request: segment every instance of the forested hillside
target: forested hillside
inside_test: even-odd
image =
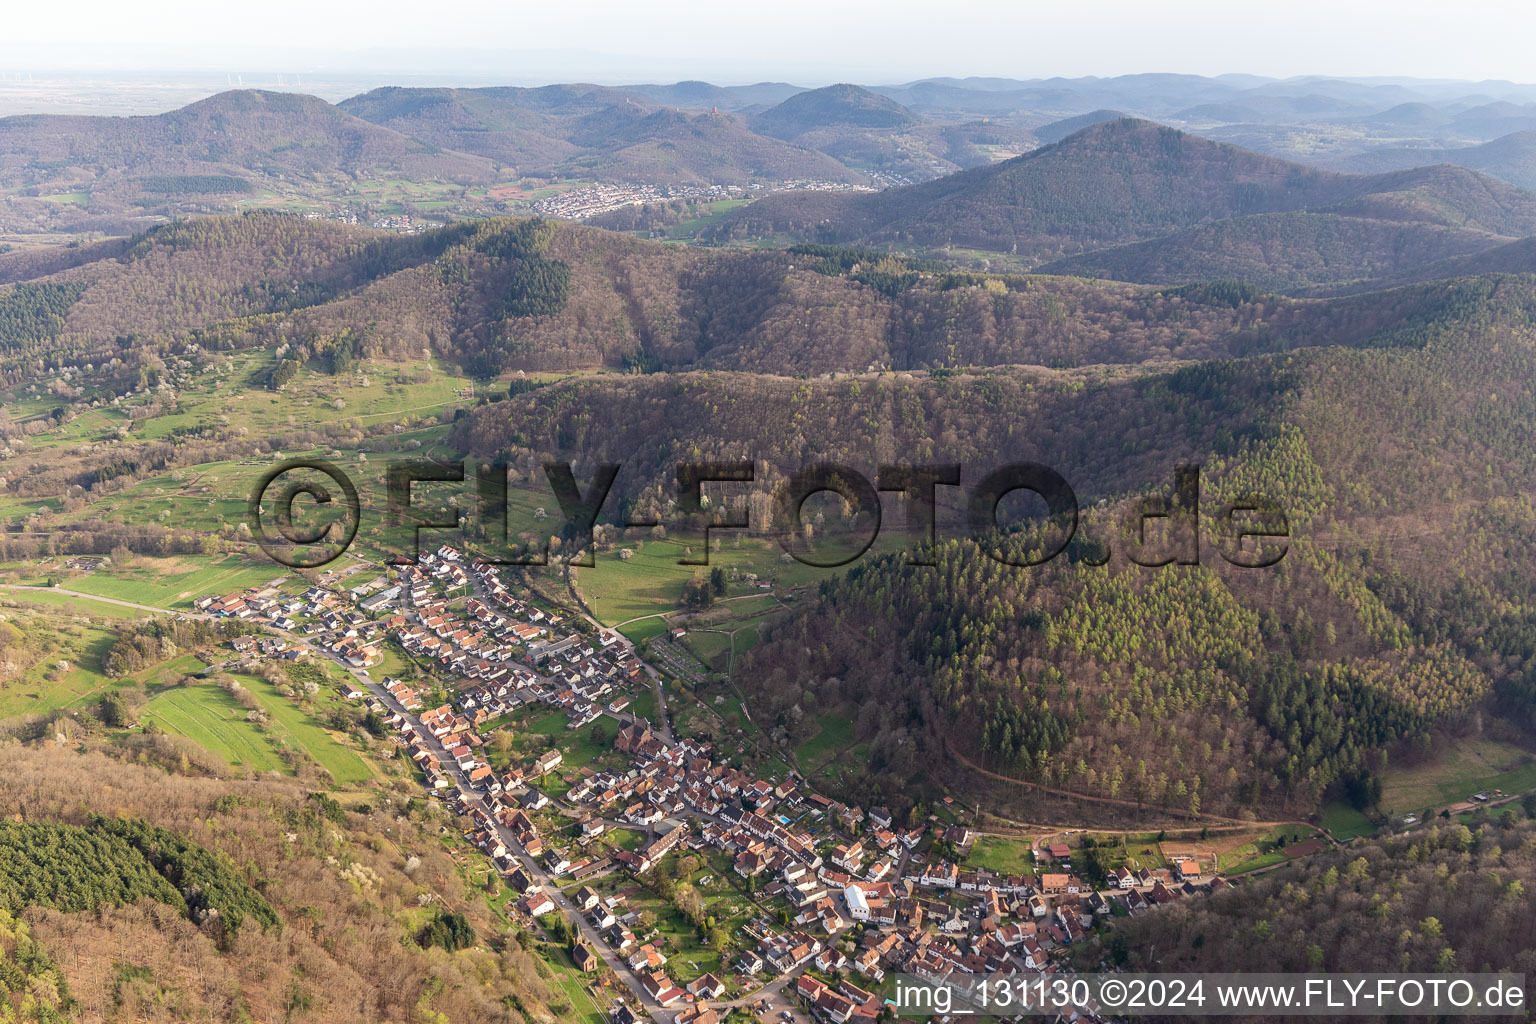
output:
[[[534,370],[715,368],[790,375],[875,369],[912,370],[1019,364],[1061,367],[1236,356],[1326,344],[1363,344],[1384,331],[1410,331],[1455,309],[1462,284],[1427,284],[1326,302],[1297,301],[1246,286],[1134,287],[1066,277],[957,273],[938,262],[895,257],[879,251],[809,246],[786,251],[712,251],[654,244],[599,230],[508,219],[466,222],[409,237],[274,214],[165,225],[123,243],[35,254],[0,265],[16,283],[0,286],[0,372],[17,381],[41,367],[86,366],[137,386],[170,353],[280,346],[288,357],[333,373],[358,358],[440,355],[480,374]],[[1521,268],[1525,249],[1507,246],[1478,262],[1439,261],[1443,271]],[[1425,253],[1459,248],[1463,233],[1426,227]],[[1503,301],[1517,302],[1523,286],[1509,284]]]
[[[1181,255],[1168,267],[1146,251],[1109,257],[1106,266],[1127,274],[1126,259],[1141,265],[1136,280],[1244,279],[1259,283],[1315,283],[1321,278],[1345,282],[1381,273],[1382,251],[1424,245],[1428,228],[1454,228],[1464,233],[1454,245],[1489,247],[1536,232],[1536,196],[1460,168],[1440,166],[1376,175],[1345,175],[1302,166],[1134,119],[1096,123],[1052,145],[1004,162],[873,195],[797,194],[776,195],[734,212],[704,232],[713,242],[772,236],[817,242],[972,248],[1004,253],[1032,262],[1155,238]],[[1216,222],[1265,214],[1290,214],[1288,218],[1253,222],[1212,234],[1189,234],[1189,229]],[[1254,234],[1232,252],[1232,231]],[[1366,220],[1367,224],[1340,223],[1331,213]],[[1441,239],[1437,256],[1455,255]],[[1081,269],[1095,271],[1102,265],[1089,261]]]
[[[1318,285],[1344,287],[1356,282],[1409,277],[1419,269],[1459,257],[1499,252],[1504,246],[1489,249],[1490,233],[1452,225],[1311,213],[1279,213],[1236,218],[1185,230],[1158,239],[1101,249],[1049,263],[1039,269],[1043,273],[1075,275],[1145,283],[1180,284],[1233,278],[1260,288],[1295,293]]]
[[[1165,485],[1179,449],[1199,448],[1209,509],[1241,490],[1267,494],[1288,511],[1293,544],[1276,570],[1233,570],[1208,549],[1204,568],[1149,570],[1114,560],[1103,570],[1064,557],[1043,570],[1009,570],[964,541],[942,545],[937,570],[881,559],[858,568],[748,660],[739,678],[770,710],[790,743],[810,733],[812,714],[836,708],[861,710],[859,735],[900,756],[875,759],[867,784],[894,798],[946,748],[1005,775],[1073,791],[1235,814],[1285,809],[1294,813],[1427,743],[1433,729],[1476,727],[1471,711],[1484,705],[1525,722],[1531,711],[1526,573],[1533,519],[1520,498],[1536,470],[1517,437],[1536,420],[1530,315],[1483,318],[1498,302],[1468,297],[1466,317],[1392,340],[1403,347],[1365,351],[1316,350],[1279,360],[1194,368],[1132,386],[1057,418],[1023,406],[1022,423],[1038,424],[1008,451],[1061,468],[1085,504],[1135,488],[1076,452],[1064,420],[1123,441],[1101,457],[1131,467],[1146,490]],[[1117,518],[1084,526],[1086,537],[1124,552],[1128,526]],[[973,457],[964,446],[951,444],[940,457]]]
[[[1530,972],[1534,963],[1533,901],[1536,897],[1536,827],[1512,810],[1472,825],[1445,823],[1405,836],[1362,844],[1249,880],[1206,899],[1189,899],[1151,914],[1113,921],[1108,936],[1083,949],[1076,959],[1086,967],[1105,957],[1132,970],[1239,972]]]
[[[1449,163],[1486,173],[1527,189],[1536,189],[1536,130],[1527,128],[1479,145],[1454,148],[1383,147],[1336,161],[1335,166],[1341,170],[1360,172],[1377,172],[1425,165],[1431,163]]]
[[[318,1021],[560,1020],[537,959],[511,938],[498,950],[483,944],[455,953],[418,947],[407,926],[425,893],[461,908],[471,901],[422,808],[386,793],[349,811],[327,796],[307,795],[292,782],[237,783],[194,777],[47,744],[23,747],[9,741],[0,751],[8,783],[0,800],[0,845],[7,850],[0,876],[0,928],[7,936],[0,975],[18,1003],[26,991],[43,999],[35,1020],[223,1021],[302,1019]],[[13,986],[19,971],[51,983]]]
[[[117,234],[178,212],[225,211],[269,184],[286,190],[298,182],[320,183],[382,173],[463,183],[492,181],[496,167],[491,160],[435,147],[357,118],[312,96],[247,90],[223,93],[155,117],[17,116],[0,119],[0,189],[17,190],[0,208],[0,230],[19,232],[46,230],[99,230]],[[79,191],[87,197],[80,203],[49,202],[47,196]]]
[[[390,425],[339,420],[258,436],[227,420],[159,432],[135,427],[176,410],[175,387],[231,353],[258,352],[261,369],[236,390],[282,390],[299,377],[348,382],[402,359],[443,358],[487,383],[445,433],[452,447],[530,468],[550,457],[623,463],[613,500],[666,516],[678,461],[750,459],[758,466],[757,512],[778,480],[806,463],[832,458],[872,475],[882,461],[961,461],[972,482],[988,467],[1023,457],[1058,468],[1094,512],[1076,561],[1028,574],[1002,569],[971,543],[947,539],[936,571],[871,559],[737,665],[771,732],[792,747],[827,713],[850,715],[877,756],[850,790],[905,793],[919,764],[944,764],[964,780],[963,757],[1000,774],[1085,794],[1223,814],[1297,813],[1445,731],[1530,715],[1532,631],[1522,565],[1534,530],[1519,495],[1531,480],[1536,277],[1493,273],[1327,299],[1294,299],[1227,282],[1156,288],[1049,276],[958,273],[941,263],[858,248],[702,251],[536,220],[483,220],[407,237],[265,214],[166,226],[84,260],[42,257],[10,266],[44,273],[0,289],[5,380],[30,397],[43,380],[54,403],[22,422],[0,421],[0,436],[18,441],[63,428],[92,402],[133,409],[123,427],[77,447],[24,456],[8,492],[31,501],[64,494],[74,509],[161,473],[308,444],[354,446]],[[1277,570],[1147,570],[1116,560],[1098,569],[1097,540],[1123,555],[1121,516],[1135,497],[1166,487],[1179,462],[1205,464],[1207,502],[1248,489],[1273,495],[1289,514],[1295,543]],[[65,550],[201,551],[209,538],[173,527],[72,523]]]
[[[753,116],[751,123],[759,131],[784,139],[791,139],[816,129],[834,127],[891,128],[915,125],[920,120],[895,101],[854,85],[838,84],[797,94],[772,107]]]
[[[624,90],[582,85],[537,88],[439,89],[382,88],[345,101],[340,108],[366,120],[442,146],[489,157],[516,169],[517,174],[550,174],[663,184],[703,183],[726,184],[811,178],[862,183],[867,179],[826,154],[752,131],[739,117],[714,111],[694,112],[657,108],[651,99]]]
[[[1470,728],[1486,708],[1518,719],[1530,713],[1528,582],[1521,573],[1536,522],[1517,495],[1536,482],[1536,467],[1520,439],[1536,422],[1536,347],[1529,278],[1490,278],[1395,295],[1400,320],[1356,337],[1361,349],[1321,348],[1162,372],[1002,372],[806,383],[714,374],[584,381],[539,390],[485,407],[459,426],[461,446],[524,464],[544,452],[626,464],[615,490],[651,513],[665,511],[676,461],[755,459],[761,492],[804,463],[828,458],[870,474],[883,461],[963,462],[968,482],[1008,458],[1045,462],[1071,481],[1083,506],[1112,502],[1083,525],[1086,548],[1041,570],[1006,569],[969,542],[946,541],[936,569],[868,559],[744,661],[737,680],[788,747],[814,732],[819,714],[853,715],[874,756],[855,792],[897,801],[950,750],[1004,775],[1081,793],[1229,815],[1299,812],[1427,743],[1436,730]],[[1208,515],[1224,496],[1263,492],[1286,509],[1293,540],[1285,561],[1272,571],[1228,568],[1208,545],[1202,569],[1144,569],[1118,558],[1096,569],[1098,542],[1124,554],[1132,497],[1167,487],[1175,464],[1202,462]],[[1347,309],[1377,297],[1356,297],[1323,308]]]

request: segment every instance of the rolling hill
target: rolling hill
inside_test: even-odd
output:
[[[439,146],[463,150],[514,167],[552,166],[579,151],[578,147],[564,140],[558,127],[564,120],[583,116],[631,101],[626,93],[605,87],[576,84],[529,88],[448,89],[385,87],[345,100],[339,108],[363,120]]]
[[[753,132],[735,116],[708,111],[708,103],[704,114],[658,106],[642,92],[583,85],[533,88],[438,89],[382,88],[342,102],[342,108],[364,119],[431,142],[494,158],[521,175],[558,175],[610,181],[673,184],[711,183],[722,184],[809,179],[862,183],[866,179],[825,154]],[[711,90],[694,87],[683,90],[691,96],[708,96]]]
[[[800,93],[771,108],[751,115],[748,123],[758,132],[828,154],[848,166],[877,176],[885,183],[930,179],[966,167],[989,162],[989,156],[978,145],[983,139],[1019,149],[1028,147],[1015,141],[1028,136],[1008,125],[939,124],[918,116],[887,97],[857,86],[841,84]]]
[[[824,152],[755,134],[733,115],[713,112],[693,114],[675,110],[644,111],[631,105],[609,109],[582,120],[573,138],[601,143],[563,161],[557,170],[563,174],[612,181],[636,181],[660,184],[745,184],[768,181],[776,182],[803,179],[862,184],[869,179]]]
[[[1487,248],[1536,231],[1536,196],[1459,168],[1440,166],[1371,175],[1350,175],[1311,168],[1218,143],[1144,121],[1124,119],[1094,124],[1053,145],[1005,162],[869,196],[776,195],[736,212],[709,228],[705,236],[714,242],[756,237],[784,237],[819,242],[972,248],[1012,254],[1029,263],[1151,239],[1224,220],[1262,214],[1336,213],[1375,220],[1419,223],[1487,233]],[[1222,277],[1241,277],[1241,261],[1223,273],[1220,249],[1203,253],[1200,272]],[[1337,267],[1344,280],[1369,275],[1369,260],[1363,255],[1354,265]],[[1303,249],[1326,228],[1307,227],[1293,243]],[[1182,238],[1175,245],[1185,250],[1203,241],[1199,235]],[[1304,226],[1307,218],[1298,215],[1289,223]],[[1336,252],[1347,263],[1347,245]],[[1288,262],[1305,260],[1298,252]]]
[[[211,690],[230,656],[189,618],[106,628],[72,600],[236,591],[272,573],[241,526],[247,482],[289,457],[326,458],[372,489],[404,460],[476,458],[508,467],[534,521],[559,507],[526,487],[544,463],[620,464],[595,554],[629,576],[583,607],[607,625],[682,623],[717,646],[706,682],[663,688],[655,714],[728,759],[795,770],[824,798],[926,818],[1144,830],[1203,845],[1234,827],[1255,850],[1305,818],[1327,829],[1341,800],[1384,821],[1383,834],[1146,914],[1114,916],[1055,956],[1061,966],[1214,969],[1454,971],[1535,965],[1536,828],[1507,805],[1389,837],[1404,813],[1533,777],[1536,742],[1536,196],[1461,165],[1313,168],[1119,114],[1150,107],[1320,139],[1443,138],[1530,114],[1523,105],[1390,82],[1151,75],[1081,80],[935,79],[886,88],[709,85],[375,90],[336,107],[306,97],[239,91],[148,119],[11,118],[0,122],[0,229],[123,231],[0,247],[0,544],[6,569],[0,669],[38,662],[7,680],[11,696],[99,664],[76,702],[12,724],[0,751],[0,829],[14,854],[0,869],[0,997],[57,1019],[597,1022],[622,986],[569,969],[562,913],[537,926],[509,918],[506,882],[467,852],[468,821],[427,801],[384,723],[272,658],[260,670],[335,739],[369,756],[366,793],[271,741],[291,780],[232,765],[134,713]],[[972,168],[875,194],[780,193],[726,213],[692,197],[669,208],[711,245],[687,246],[553,220],[477,216],[404,232],[278,212],[191,216],[418,179],[457,193],[536,193],[520,173],[660,183],[890,180]],[[958,464],[963,487],[937,487],[937,540],[898,540],[914,510],[888,490],[878,543],[840,574],[812,574],[770,548],[774,489],[814,462],[876,476],[889,464]],[[731,912],[695,931],[675,897],[711,866],[673,856],[653,875],[591,879],[677,967],[759,912],[756,885],[726,891]],[[1074,489],[1073,537],[1048,564],[1030,565],[1064,524],[1030,516],[1016,493],[980,529],[968,491],[995,467],[1027,460],[1053,467]],[[699,611],[673,551],[693,556],[699,527],[730,510],[750,512],[750,561],[719,559],[743,602]],[[680,463],[747,461],[755,478],[692,516],[677,510]],[[829,555],[872,522],[830,500],[797,525],[787,546]],[[1284,515],[1284,558],[1258,567],[1228,518],[1261,497]],[[508,569],[552,607],[599,575],[571,568],[563,532],[548,570]],[[563,723],[534,707],[484,752],[530,757]],[[586,733],[566,773],[613,767],[611,721]],[[1494,782],[1443,753],[1473,743],[1513,754]],[[1156,514],[1180,465],[1201,471],[1196,508]],[[433,671],[390,645],[385,663],[438,704]],[[1475,149],[1510,176],[1530,141],[1511,135]],[[1370,795],[1406,773],[1429,780],[1395,807]],[[1096,884],[1105,865],[1079,833],[1072,869]],[[370,517],[352,554],[377,562],[383,527]],[[44,657],[32,641],[45,622],[73,645]],[[359,566],[332,577],[339,591],[390,572]],[[427,622],[429,603],[409,594],[399,612]],[[485,509],[456,501],[473,537]],[[41,854],[83,850],[62,873]],[[553,852],[582,829],[563,816]],[[937,836],[923,856],[960,860]],[[732,1004],[759,983],[730,978]]]
[[[1129,115],[1117,110],[1102,109],[1045,124],[1035,129],[1031,132],[1041,145],[1053,144],[1079,131],[1103,122],[1124,119]]]
[[[414,235],[398,235],[297,217],[253,214],[164,226],[124,243],[0,256],[0,300],[0,373],[18,371],[45,350],[57,359],[114,364],[123,384],[165,347],[188,342],[219,351],[285,345],[330,368],[343,347],[350,358],[403,358],[427,350],[481,373],[615,369],[712,369],[781,374],[939,369],[1020,364],[1060,368],[1224,358],[1327,344],[1364,344],[1382,332],[1419,330],[1447,286],[1426,284],[1326,303],[1298,301],[1247,287],[1152,288],[1072,278],[962,274],[940,263],[903,260],[872,251],[810,247],[789,251],[712,251],[647,242],[595,228],[508,219],[466,222]],[[1518,251],[1495,269],[1516,269]]]
[[[0,229],[23,232],[45,226],[53,230],[103,230],[118,234],[150,217],[224,211],[265,187],[298,192],[380,173],[463,184],[492,181],[495,169],[489,160],[434,146],[354,117],[314,96],[246,90],[225,93],[153,117],[19,116],[0,119],[0,187],[15,191],[0,211]]]
[[[797,94],[752,117],[750,123],[756,131],[782,139],[793,139],[818,129],[835,128],[894,129],[909,127],[921,123],[919,119],[895,101],[855,85],[839,84]]]
[[[351,174],[387,169],[403,173],[480,180],[490,171],[485,162],[459,153],[437,151],[428,145],[363,121],[313,96],[247,90],[222,93],[172,112],[147,118],[52,116],[20,116],[0,119],[0,148],[10,158],[2,179],[9,183],[37,177],[36,164],[47,165],[57,179],[86,182],[105,176],[117,177],[183,171],[201,165],[209,172],[236,170],[254,174],[283,173],[294,175]]]
[[[772,627],[738,666],[738,681],[765,736],[792,752],[829,716],[849,721],[869,755],[841,784],[861,799],[914,799],[939,783],[1007,808],[1029,799],[1040,784],[1100,799],[1143,801],[1159,813],[1300,814],[1403,752],[1484,722],[1536,721],[1529,558],[1536,556],[1536,518],[1516,496],[1536,485],[1527,437],[1536,426],[1536,276],[1504,273],[1425,282],[1338,298],[1297,300],[1229,282],[1155,288],[1066,277],[962,273],[945,264],[859,249],[709,250],[651,243],[597,229],[526,220],[485,220],[404,236],[294,217],[258,214],[187,221],[75,255],[0,261],[13,283],[0,288],[0,381],[40,410],[5,429],[14,497],[82,496],[79,515],[128,485],[210,463],[395,436],[383,421],[317,433],[296,420],[265,437],[242,433],[233,415],[159,433],[153,418],[173,413],[185,364],[244,369],[227,386],[264,404],[296,377],[341,401],[377,377],[411,386],[403,364],[433,356],[477,375],[477,403],[431,410],[421,425],[450,450],[520,461],[555,458],[623,463],[615,500],[664,503],[679,461],[752,458],[764,492],[805,462],[960,461],[971,477],[1003,461],[1031,458],[1062,471],[1082,502],[1084,543],[1039,574],[1004,571],[979,543],[955,535],[955,499],[944,496],[943,539],[931,568],[873,556]],[[1292,540],[1284,567],[1259,573],[1220,562],[1156,571],[1127,563],[1134,500],[1167,485],[1174,464],[1200,462],[1207,502],[1256,491],[1282,501]],[[126,408],[87,445],[41,448],[39,429],[71,429],[69,415]],[[998,546],[1039,543],[1020,523]],[[1100,543],[1118,559],[1099,570]],[[975,774],[972,763],[1023,785]],[[25,389],[48,379],[45,399]]]
[[[1479,145],[1452,148],[1381,147],[1333,161],[1331,165],[1341,170],[1371,173],[1435,163],[1446,163],[1478,171],[1527,189],[1536,189],[1536,130],[1521,130]]]
[[[28,996],[18,1019],[54,1021],[125,1017],[147,1022],[283,1019],[301,1002],[309,1020],[331,1023],[429,1019],[427,1015],[518,1024],[553,1024],[576,1015],[542,956],[515,943],[493,950],[489,940],[500,929],[481,893],[468,885],[431,825],[377,790],[354,811],[293,781],[242,782],[176,771],[177,745],[162,735],[103,756],[104,741],[81,742],[79,752],[46,745],[12,743],[3,753],[4,771],[18,785],[3,797],[7,846],[34,849],[49,871],[8,854],[3,888],[7,986],[25,986]],[[391,905],[425,890],[468,919],[485,939],[456,958],[420,944],[410,918]],[[275,922],[262,926],[249,915],[236,931],[227,912],[232,897],[242,893]],[[161,883],[144,896],[113,891],[147,876]],[[187,893],[184,902],[169,885],[171,879]],[[143,852],[111,833],[130,835]],[[331,818],[317,812],[327,802],[335,810]]]
[[[710,83],[697,81],[685,81],[666,85],[624,86],[626,92],[643,97],[656,104],[693,109],[715,109],[736,110],[748,107],[777,104],[804,90],[800,87],[780,82],[764,82],[741,86],[717,86]]]
[[[1359,280],[1369,283],[1409,277],[1417,270],[1475,253],[1499,252],[1502,237],[1488,232],[1415,221],[1399,221],[1325,213],[1290,212],[1221,220],[1147,241],[1106,248],[1048,263],[1038,269],[1041,273],[1064,274],[1144,283],[1182,284],[1221,279],[1238,280],[1275,291],[1296,292],[1319,286],[1344,287]],[[1446,271],[1435,276],[1458,276]]]

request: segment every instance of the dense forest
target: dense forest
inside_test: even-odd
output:
[[[792,744],[815,731],[814,715],[853,708],[876,754],[866,785],[896,797],[927,770],[923,751],[956,750],[990,770],[1076,792],[1233,814],[1283,808],[1299,813],[1392,761],[1429,747],[1434,731],[1484,728],[1472,710],[1492,706],[1528,722],[1531,676],[1528,573],[1533,519],[1522,495],[1536,470],[1518,439],[1536,415],[1529,318],[1483,321],[1494,301],[1456,328],[1450,320],[1400,339],[1404,347],[1315,351],[1265,363],[1218,364],[1104,389],[1116,397],[1099,404],[1084,394],[1078,415],[1060,417],[1132,441],[1117,453],[1148,490],[1167,485],[1141,457],[1156,453],[1170,469],[1180,443],[1204,447],[1203,498],[1212,511],[1226,495],[1266,493],[1286,509],[1292,541],[1286,558],[1274,570],[1235,570],[1211,553],[1200,568],[1148,569],[1114,560],[1102,568],[1062,558],[1041,570],[1010,569],[964,540],[940,545],[936,567],[912,566],[893,556],[861,564],[748,658],[739,675]],[[1061,467],[1086,505],[1100,495],[1112,501],[1108,515],[1085,518],[1082,534],[1123,553],[1136,530],[1125,515],[1141,508],[1127,479],[1074,452],[1071,435],[1057,427],[1050,448],[1036,436],[1010,453]],[[1264,379],[1275,389],[1257,402],[1230,389]]]
[[[1401,222],[1327,213],[1292,213],[1239,217],[1181,231],[1156,239],[1107,248],[1045,264],[1040,272],[1149,283],[1185,283],[1227,278],[1278,291],[1295,292],[1318,286],[1341,290],[1363,279],[1372,281],[1405,277],[1439,262],[1490,251],[1488,233],[1456,225],[1428,222]]]
[[[236,931],[248,916],[264,928],[280,924],[275,911],[235,870],[205,849],[168,830],[141,821],[95,817],[85,827],[42,822],[0,822],[0,846],[5,852],[0,888],[0,899],[11,914],[38,905],[69,912],[92,911],[103,906],[122,906],[146,897],[170,905],[210,929]]]
[[[1075,959],[1086,967],[1106,958],[1131,970],[1237,972],[1530,972],[1535,964],[1536,828],[1515,809],[1471,825],[1442,822],[1409,835],[1362,843],[1254,878],[1207,898],[1185,900],[1157,912],[1113,921],[1107,934],[1079,951]]]

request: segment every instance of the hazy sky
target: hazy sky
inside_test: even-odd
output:
[[[646,3],[581,0],[423,3],[418,0],[265,0],[257,5],[190,0],[75,0],[65,5],[11,0],[0,33],[0,65],[8,72],[57,67],[241,70],[467,72],[503,71],[509,79],[544,80],[706,77],[724,83],[780,78],[810,85],[832,81],[897,82],[930,75],[986,75],[1022,78],[1161,71],[1213,74],[1402,76],[1531,81],[1535,76],[1536,5],[1527,0],[1393,0],[1299,0],[1263,4],[1213,0],[995,0],[882,0],[878,3],[776,0],[753,4],[673,0]],[[518,51],[517,59],[496,58],[486,51]]]

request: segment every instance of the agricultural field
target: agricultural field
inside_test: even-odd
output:
[[[207,666],[193,654],[184,654],[121,678],[108,677],[102,670],[103,660],[116,638],[115,628],[123,618],[142,619],[142,613],[51,591],[33,592],[0,591],[7,603],[0,611],[4,621],[25,637],[24,655],[33,663],[0,684],[0,720],[33,714],[44,714],[87,705],[123,687],[138,685],[150,690],[174,684],[184,676],[198,674]],[[14,595],[26,600],[12,604]]]
[[[1383,775],[1383,790],[1380,806],[1385,814],[1417,814],[1461,801],[1480,791],[1500,789],[1515,795],[1536,788],[1536,756],[1519,748],[1489,739],[1463,739],[1453,744],[1444,755],[1425,765],[1390,769]]]
[[[197,597],[207,594],[222,594],[255,586],[301,579],[260,554],[250,558],[231,554],[217,557],[192,555],[163,558],[136,555],[128,565],[109,565],[95,572],[69,580],[65,586],[69,592],[105,597],[172,610],[188,609]]]
[[[264,384],[276,362],[275,348],[235,352],[224,362],[179,379],[174,410],[152,417],[131,419],[129,407],[140,403],[136,398],[117,406],[87,407],[55,429],[25,439],[31,454],[74,451],[84,445],[109,446],[124,440],[162,439],[177,433],[237,425],[253,433],[278,435],[301,425],[341,423],[376,432],[365,447],[371,451],[408,450],[414,458],[432,456],[446,429],[438,424],[439,413],[475,402],[475,384],[436,359],[401,363],[365,361],[355,373],[336,377],[306,370],[279,392],[269,391]],[[97,519],[129,524],[158,523],[209,531],[231,530],[245,519],[247,501],[256,479],[273,463],[295,454],[334,459],[355,479],[368,510],[383,516],[383,468],[369,469],[366,452],[337,453],[315,450],[277,453],[260,459],[212,462],[154,475],[66,513],[56,500],[0,498],[0,520],[24,520],[39,527]],[[48,415],[57,404],[42,396],[15,389],[0,395],[13,419],[20,422]],[[513,495],[514,528],[528,528],[535,499]],[[393,432],[376,433],[387,424]]]
[[[270,737],[246,719],[247,710],[221,687],[210,682],[183,688],[173,688],[152,698],[140,716],[145,723],[152,723],[166,732],[189,738],[234,768],[254,772],[289,772],[288,767],[279,756]]]
[[[152,691],[174,685],[187,676],[197,676],[209,667],[196,654],[185,654],[142,670],[130,677]]]
[[[667,620],[661,616],[653,615],[627,622],[617,627],[620,633],[638,645],[663,634],[668,628]]]
[[[670,541],[649,540],[633,543],[634,555],[627,560],[621,559],[617,551],[600,552],[596,555],[594,567],[573,569],[572,573],[578,591],[597,619],[606,625],[618,625],[640,617],[677,610],[684,586],[698,571],[698,567],[677,565],[677,560],[683,555],[683,545]]]
[[[132,620],[144,618],[148,613],[84,596],[64,590],[28,590],[0,589],[0,602],[9,605],[50,610],[56,614],[67,617],[78,616],[102,620]]]
[[[166,731],[189,738],[235,767],[253,771],[293,772],[280,753],[287,748],[309,758],[326,770],[339,786],[358,786],[377,777],[360,755],[343,744],[298,705],[279,694],[271,683],[256,677],[241,675],[235,677],[254,697],[268,717],[262,727],[247,720],[248,710],[223,688],[211,683],[166,689],[150,699],[141,717]],[[156,668],[145,673],[155,679],[170,682],[163,670]]]
[[[694,576],[706,576],[717,564],[730,574],[755,574],[760,580],[771,581],[775,592],[809,585],[836,574],[836,570],[818,569],[793,560],[784,562],[779,546],[756,538],[732,538],[727,535],[719,551],[710,553],[710,566],[678,565],[680,557],[699,557],[697,545],[692,555],[685,554],[690,545],[679,538],[656,539],[650,538],[623,541],[617,549],[597,553],[595,566],[573,570],[578,591],[599,620],[606,625],[618,625],[640,617],[678,611],[683,589]],[[718,601],[711,611],[734,599],[760,597],[773,600],[746,580],[739,578],[730,581],[723,601]],[[620,558],[620,550],[631,550],[629,559]]]
[[[375,775],[360,755],[342,744],[312,717],[290,700],[277,693],[271,683],[257,677],[237,676],[239,680],[252,692],[270,716],[268,728],[280,744],[302,751],[327,771],[339,786],[353,786],[374,780]]]
[[[180,411],[150,419],[134,427],[135,437],[166,437],[176,430],[238,422],[255,432],[280,434],[284,427],[343,421],[374,422],[387,416],[408,426],[420,422],[421,415],[473,400],[471,380],[436,359],[410,362],[363,361],[354,373],[333,376],[305,369],[279,391],[268,390],[264,384],[278,361],[275,347],[237,352],[223,371],[206,372],[178,392]]]

